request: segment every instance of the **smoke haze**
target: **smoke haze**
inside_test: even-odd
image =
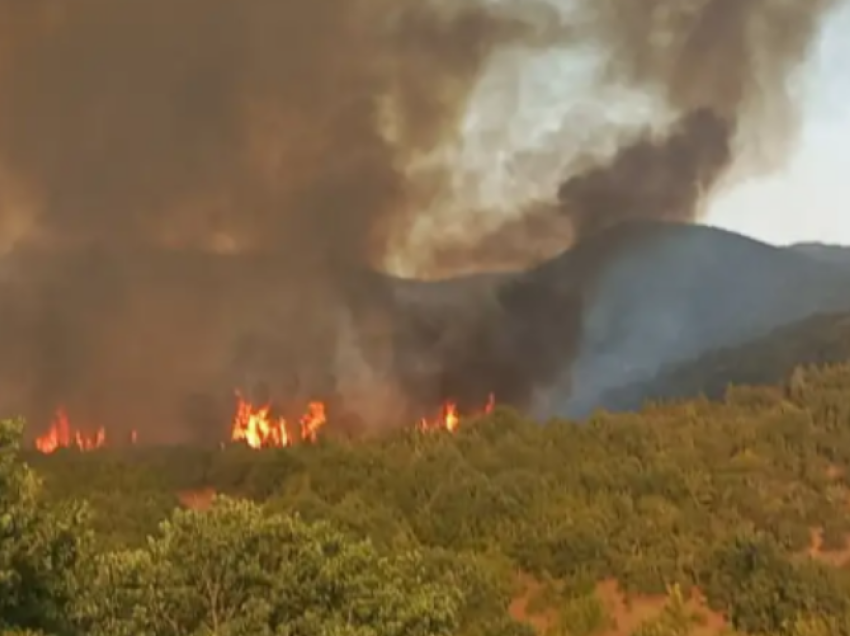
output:
[[[560,5],[349,0],[151,0],[135,4],[102,0],[0,0],[0,246],[7,255],[0,267],[4,300],[0,404],[41,420],[60,402],[83,420],[178,440],[220,423],[220,411],[236,386],[296,404],[319,393],[342,392],[346,407],[370,418],[405,403],[399,343],[415,341],[387,281],[367,272],[399,261],[420,276],[530,265],[622,220],[636,217],[695,221],[703,199],[731,169],[754,170],[793,141],[795,107],[789,87],[829,2],[785,2],[589,0]],[[558,166],[560,187],[500,212],[465,207],[457,159],[476,86],[506,51],[593,50],[601,61],[597,86],[621,85],[651,94],[659,106],[652,120],[628,127],[603,126],[571,143],[569,120],[524,158]],[[437,322],[443,344],[435,371],[414,376],[449,393],[470,365],[483,369],[495,341],[507,338],[498,321],[524,307],[518,302],[485,302],[465,320]],[[533,368],[508,368],[517,344],[499,345],[499,374],[517,385],[542,381]],[[559,319],[577,325],[578,299],[560,299]],[[515,87],[507,82],[501,92],[507,101]]]

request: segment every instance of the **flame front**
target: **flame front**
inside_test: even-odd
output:
[[[460,418],[458,414],[457,404],[454,402],[446,402],[441,409],[441,414],[435,425],[431,425],[430,428],[444,428],[450,432],[454,432],[458,427],[460,422]]]
[[[302,440],[306,441],[315,442],[319,431],[324,425],[326,421],[325,405],[321,402],[311,402],[308,406],[307,412],[302,416],[301,420]]]
[[[106,442],[106,436],[104,427],[98,428],[94,434],[88,435],[79,430],[72,429],[67,411],[61,406],[56,412],[50,427],[46,433],[36,439],[35,444],[37,449],[41,452],[47,454],[53,453],[60,448],[67,448],[76,447],[79,451],[89,451],[104,446]]]
[[[244,443],[252,449],[288,447],[294,442],[290,432],[285,418],[273,416],[271,403],[257,407],[237,393],[237,403],[231,429],[231,441]],[[102,426],[90,435],[72,427],[66,409],[58,408],[47,432],[36,439],[35,446],[41,453],[50,454],[61,448],[75,448],[81,451],[88,451],[103,447],[107,442],[105,430]],[[328,422],[326,404],[320,401],[309,402],[305,412],[299,420],[300,428],[300,441],[309,443],[316,442],[321,431]],[[418,423],[421,430],[446,430],[454,433],[461,424],[461,417],[456,401],[447,401],[441,408],[438,416],[432,419],[424,418]],[[481,413],[490,413],[496,404],[492,393]],[[130,434],[130,443],[136,445],[137,433],[134,429]]]
[[[453,401],[446,401],[441,408],[439,416],[433,419],[422,418],[419,424],[419,428],[423,430],[435,430],[444,429],[450,432],[455,432],[458,428],[461,422],[461,417],[459,413],[457,403]],[[487,414],[491,413],[495,405],[495,398],[494,394],[489,394],[487,403],[481,412]]]
[[[290,433],[285,418],[273,416],[271,403],[256,407],[237,392],[237,404],[231,430],[231,441],[244,443],[254,449],[287,447],[292,444],[295,438]],[[301,442],[316,442],[321,430],[327,422],[327,412],[325,404],[319,401],[313,401],[308,404],[306,411],[299,421]],[[437,430],[444,429],[450,432],[455,432],[461,424],[461,417],[456,401],[447,401],[440,410],[439,416],[433,419],[423,418],[418,427],[423,430]],[[495,398],[491,393],[485,406],[478,413],[490,413],[495,405]]]
[[[281,447],[288,446],[290,442],[285,419],[281,417],[276,419],[271,416],[271,405],[255,407],[237,393],[237,408],[234,416],[231,435],[232,441],[240,441],[255,449],[270,447]]]
[[[269,403],[257,408],[237,393],[237,405],[231,428],[231,441],[243,442],[253,449],[267,448],[277,448],[289,446],[294,441],[285,418],[272,416],[272,407]],[[327,421],[325,403],[317,401],[309,403],[307,410],[299,421],[302,442],[315,442],[321,429]]]

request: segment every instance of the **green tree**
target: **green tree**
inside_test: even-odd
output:
[[[266,636],[440,636],[455,633],[461,592],[446,583],[427,577],[418,554],[406,553],[392,558],[380,554],[369,541],[358,541],[324,523],[309,524],[296,516],[270,514],[253,503],[220,497],[208,512],[178,510],[144,549],[119,551],[103,555],[98,561],[96,575],[88,593],[80,597],[77,614],[81,630],[92,636]]]
[[[88,551],[88,533],[86,508],[72,503],[47,506],[42,497],[41,482],[20,458],[20,445],[24,423],[19,420],[0,420],[0,631],[31,630],[67,634],[67,608],[77,593],[77,572]]]
[[[808,561],[794,563],[781,552],[773,539],[766,537],[741,535],[718,547],[713,554],[703,575],[703,586],[709,599],[725,609],[730,620],[737,629],[750,633],[780,633],[800,617],[819,616],[837,617],[850,614],[850,604],[845,583],[841,580],[840,573],[819,563]]]

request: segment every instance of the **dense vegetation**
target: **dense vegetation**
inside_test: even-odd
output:
[[[600,586],[616,580],[631,599],[666,594],[667,608],[635,629],[641,635],[687,634],[702,628],[689,600],[698,593],[742,634],[803,635],[850,634],[850,573],[841,566],[850,523],[850,365],[796,370],[786,387],[730,388],[723,402],[700,400],[651,406],[636,414],[598,414],[587,423],[549,422],[542,426],[505,409],[463,425],[455,434],[406,430],[369,443],[323,442],[275,451],[156,449],[22,457],[16,445],[20,431],[11,423],[4,424],[0,467],[0,627],[61,635],[144,635],[439,636],[515,636],[532,633],[511,602],[532,588],[524,614],[542,613],[550,634],[610,633],[612,616],[599,596]],[[179,510],[179,493],[208,488],[224,494],[207,510]]]

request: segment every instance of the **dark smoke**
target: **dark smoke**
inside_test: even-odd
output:
[[[4,348],[3,376],[22,388],[14,403],[29,412],[64,402],[84,419],[154,428],[172,426],[186,395],[244,384],[274,384],[295,399],[328,386],[338,315],[351,304],[355,274],[386,252],[387,232],[415,210],[420,195],[404,176],[408,162],[454,136],[470,87],[493,46],[520,36],[517,23],[498,20],[472,7],[448,11],[418,3],[264,0],[241,3],[224,0],[161,0],[131,4],[100,0],[59,3],[2,1],[18,41],[7,50],[0,92],[0,159],[20,189],[33,192],[31,206],[12,200],[3,210],[3,226],[21,230],[14,240],[19,251],[40,251],[16,270],[4,332],[14,341]],[[208,252],[232,253],[226,260],[203,256]]]
[[[593,132],[595,144],[585,148],[588,159],[569,166],[560,193],[604,185],[608,190],[601,210],[587,200],[581,209],[549,200],[549,193],[484,240],[454,242],[440,246],[434,259],[437,270],[468,269],[482,262],[491,268],[504,269],[532,261],[540,262],[559,253],[565,245],[582,241],[582,232],[612,225],[620,220],[657,219],[691,222],[698,221],[713,190],[782,166],[796,142],[799,125],[799,72],[824,16],[844,0],[816,0],[808,2],[714,0],[578,1],[562,1],[564,19],[576,27],[570,31],[570,45],[577,50],[591,48],[602,53],[600,86],[625,85],[660,101],[659,117],[638,134],[612,126]],[[630,105],[600,101],[599,109],[628,110]],[[558,156],[557,149],[541,148],[541,157]],[[662,185],[673,190],[663,195],[648,190]],[[686,178],[680,172],[688,172],[699,181],[699,188]],[[564,125],[568,131],[582,123],[566,121]],[[582,140],[589,132],[583,130],[574,136]],[[613,174],[603,175],[609,165],[615,167]],[[624,149],[631,159],[618,158]],[[640,163],[650,184],[645,184]]]
[[[406,402],[415,376],[423,401],[440,394],[481,393],[487,384],[519,403],[566,362],[576,340],[581,295],[525,280],[479,292],[471,309],[466,291],[457,303],[399,304],[396,282],[366,272],[381,265],[416,214],[446,189],[452,165],[440,165],[422,179],[408,178],[408,168],[431,151],[457,141],[471,91],[494,51],[513,44],[537,48],[591,44],[609,53],[605,82],[627,83],[660,95],[677,124],[635,140],[622,134],[613,156],[571,168],[557,200],[529,208],[521,246],[508,225],[496,235],[465,240],[461,250],[447,248],[445,261],[455,270],[505,261],[505,249],[527,262],[544,235],[557,250],[627,217],[694,220],[702,200],[740,153],[738,141],[784,139],[794,104],[784,92],[828,3],[588,1],[559,24],[536,3],[496,11],[471,3],[378,2],[374,0],[149,0],[138,4],[103,0],[0,0],[0,244],[10,251],[2,266],[4,312],[0,318],[0,404],[42,420],[60,402],[82,423],[104,423],[116,430],[140,428],[151,438],[181,439],[219,423],[237,385],[296,405],[317,394],[342,393],[346,408],[370,417]],[[555,352],[544,335],[566,324]],[[541,346],[552,356],[540,363]]]
[[[699,221],[708,199],[724,178],[751,176],[784,160],[797,132],[794,80],[822,17],[836,2],[795,3],[704,0],[689,2],[605,0],[578,4],[571,18],[587,28],[578,38],[605,48],[609,79],[640,88],[661,98],[671,123],[660,128],[649,126],[640,135],[621,137],[613,155],[575,167],[559,187],[556,200],[533,205],[522,216],[473,244],[447,245],[438,251],[437,264],[452,269],[468,267],[470,263],[503,269],[528,261],[542,263],[522,276],[510,278],[477,307],[479,314],[465,321],[475,326],[459,330],[435,317],[420,318],[421,351],[435,352],[432,375],[438,380],[414,376],[408,391],[424,386],[440,395],[470,396],[469,403],[480,403],[488,386],[509,402],[528,408],[538,390],[564,381],[564,371],[579,352],[585,308],[593,299],[594,284],[609,263],[632,244],[652,238],[632,223],[644,220],[689,223]],[[606,238],[603,231],[628,222],[629,229]],[[559,259],[547,260],[572,243],[580,246]],[[605,130],[603,137],[620,132]]]
[[[697,219],[703,193],[711,190],[732,159],[731,144],[733,127],[710,109],[698,109],[685,114],[665,138],[658,140],[648,138],[623,148],[609,164],[580,173],[564,183],[558,193],[562,211],[570,217],[574,232],[583,238],[626,220],[645,219],[677,221],[688,221]]]
[[[384,250],[382,234],[392,216],[405,213],[413,202],[402,172],[408,161],[454,135],[467,91],[492,45],[511,36],[507,29],[474,9],[447,15],[425,9],[390,11],[388,3],[323,1],[315,3],[261,0],[247,4],[227,1],[185,0],[125,4],[102,0],[84,0],[62,7],[61,14],[34,34],[6,74],[0,106],[0,147],[7,166],[37,190],[39,202],[33,235],[49,243],[122,246],[159,245],[239,251],[252,250],[298,253],[298,259],[326,264],[330,255],[339,264],[361,263]],[[390,145],[381,131],[392,110],[397,142]]]

